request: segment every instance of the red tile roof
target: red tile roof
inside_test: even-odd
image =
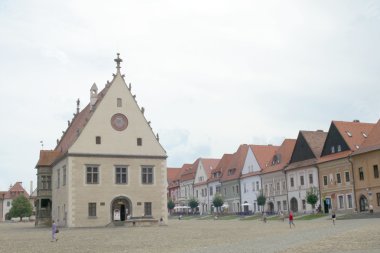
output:
[[[233,180],[240,178],[241,174],[247,154],[249,147],[247,144],[241,144],[238,149],[233,155],[230,164],[226,167],[222,173],[221,182],[223,182]],[[235,171],[231,174],[229,174],[230,169]]]
[[[327,136],[327,132],[319,131],[320,130],[316,131],[300,131],[300,132],[303,136],[311,149],[313,153],[316,158],[319,158],[322,152],[323,147]]]
[[[200,160],[200,158],[198,158],[193,164],[185,169],[181,175],[180,180],[181,182],[190,180],[194,180],[196,171],[197,168]]]
[[[22,186],[22,182],[17,182],[12,186],[11,186],[9,190],[5,193],[4,199],[13,199],[17,198],[20,194],[24,195],[27,198],[29,198],[29,194],[28,193]]]
[[[230,164],[233,157],[233,155],[231,154],[224,154],[220,160],[219,161],[215,168],[212,170],[211,175],[208,180],[208,182],[210,182],[219,181],[222,175],[223,171],[227,170],[226,169],[229,165]],[[216,172],[220,172],[220,177],[213,177],[213,173],[218,173]]]
[[[352,151],[357,150],[357,146],[361,147],[360,146],[366,139],[365,135],[366,136],[368,136],[375,124],[371,123],[352,122],[336,121],[331,122],[334,124],[342,136],[349,147]]]
[[[181,168],[169,168],[168,166],[167,171],[167,181],[169,182],[174,181],[177,176],[177,175],[181,170]]]
[[[207,174],[207,178],[208,180],[211,176],[212,170],[213,172],[216,168],[220,160],[221,159],[205,158],[207,159],[202,159],[202,164]]]
[[[360,146],[361,147],[352,154],[352,155],[356,155],[372,151],[379,150],[380,148],[380,120],[379,120],[372,129],[368,136]]]
[[[313,153],[316,158],[306,159],[308,160],[299,161],[291,163],[285,167],[285,170],[289,170],[296,169],[317,164],[318,160],[320,156],[327,136],[327,132],[324,132],[319,130],[317,131],[300,131],[300,135],[302,135]]]
[[[262,173],[269,173],[279,171],[283,169],[290,161],[292,153],[294,149],[296,143],[296,139],[285,139],[272,158],[272,159],[269,166],[263,169]],[[276,155],[277,159],[273,159],[275,158]]]
[[[267,145],[250,145],[250,147],[255,156],[256,159],[261,169],[262,170],[269,166],[270,165],[274,155],[279,148],[279,146]]]
[[[60,152],[60,157],[64,155],[77,139],[79,137],[80,133],[92,116],[94,112],[91,108],[90,103],[81,111],[75,115],[71,123],[68,127],[55,149],[55,151]],[[105,88],[100,92],[98,94],[97,100],[94,106],[96,108],[99,104],[113,83],[113,80],[111,83],[107,84]]]
[[[60,153],[56,151],[50,150],[40,150],[40,155],[39,160],[37,163],[36,168],[39,167],[48,167],[52,165],[52,164],[59,155]]]
[[[319,164],[322,163],[339,159],[344,158],[350,156],[350,155],[352,152],[351,150],[347,150],[347,151],[340,152],[324,156],[323,156],[318,159],[318,162]]]

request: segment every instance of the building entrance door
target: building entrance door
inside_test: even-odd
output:
[[[116,209],[119,210],[120,214],[120,221],[125,221],[128,215],[130,215],[132,210],[131,211],[131,206],[130,201],[127,197],[119,196],[121,197],[114,198],[111,203],[111,221],[115,220],[114,219],[114,213]]]
[[[360,198],[359,203],[360,201],[360,209],[361,213],[363,211],[367,211],[368,209],[368,201],[367,199],[363,194]]]

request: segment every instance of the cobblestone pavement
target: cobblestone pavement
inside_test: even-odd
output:
[[[51,233],[49,228],[34,228],[32,223],[0,223],[0,252],[66,252],[70,253],[79,252],[158,252],[173,253],[182,252],[186,253],[203,252],[207,253],[216,252],[220,253],[235,252],[323,252],[366,252],[371,253],[380,252],[380,219],[364,219],[338,220],[334,227],[330,219],[321,218],[316,220],[304,221],[295,221],[297,227],[290,229],[287,221],[270,221],[265,224],[258,220],[245,221],[235,220],[170,220],[168,226],[150,227],[134,227],[96,228],[60,229],[58,242],[50,242]]]

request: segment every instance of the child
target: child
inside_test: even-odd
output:
[[[293,221],[294,217],[293,219],[293,214],[291,211],[289,214],[289,221],[290,229],[292,225],[295,227],[295,225]]]
[[[332,217],[333,225],[335,226],[336,215],[335,212],[332,212]]]

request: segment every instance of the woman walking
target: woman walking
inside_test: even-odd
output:
[[[58,240],[58,238],[56,238],[57,229],[54,219],[52,222],[52,241],[50,242],[53,242]]]

